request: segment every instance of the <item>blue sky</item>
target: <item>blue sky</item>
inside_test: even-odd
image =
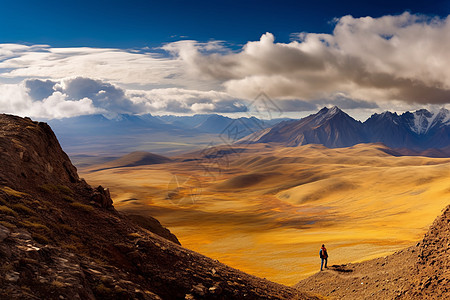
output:
[[[122,113],[137,114],[177,114],[218,113],[232,115],[254,114],[259,109],[251,106],[252,101],[263,92],[277,104],[283,112],[292,117],[301,116],[326,106],[335,105],[360,118],[386,110],[401,112],[423,108],[434,109],[450,106],[450,1],[253,1],[145,1],[139,0],[117,1],[0,1],[0,112],[40,118],[60,118],[97,113],[112,116]]]
[[[243,44],[250,40],[258,40],[262,33],[271,32],[276,36],[278,41],[287,42],[293,32],[317,32],[330,33],[334,27],[330,22],[335,18],[350,14],[355,17],[371,16],[376,17],[388,14],[399,14],[407,10],[411,12],[444,16],[450,14],[450,1],[388,1],[384,0],[354,1],[290,1],[286,0],[276,1],[247,0],[193,1],[178,0],[155,1],[137,0],[119,1],[115,0],[101,1],[88,1],[84,0],[70,1],[1,1],[0,18],[0,42],[16,43],[47,44],[56,47],[79,46],[129,48],[156,47],[164,43],[187,38],[200,41],[223,40],[233,44]]]

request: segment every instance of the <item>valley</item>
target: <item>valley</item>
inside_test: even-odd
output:
[[[380,144],[361,144],[346,148],[331,149],[315,144],[296,147],[285,147],[273,144],[236,145],[233,153],[226,146],[171,157],[171,161],[155,164],[142,163],[129,167],[99,165],[79,168],[80,175],[93,185],[101,184],[110,188],[115,207],[119,210],[153,216],[176,235],[184,247],[191,249],[251,274],[289,285],[318,271],[319,267],[318,251],[322,243],[326,244],[330,254],[329,265],[360,261],[389,254],[413,244],[426,232],[430,224],[448,203],[450,168],[450,159],[415,156],[393,156],[390,149]]]

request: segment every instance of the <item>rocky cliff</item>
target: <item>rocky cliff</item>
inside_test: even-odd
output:
[[[47,124],[8,115],[0,115],[0,298],[5,299],[310,299],[318,299],[300,291],[243,273],[178,245],[178,240],[155,220],[124,216],[115,210],[108,191],[102,187],[93,188],[77,176],[77,171],[61,148],[54,134]]]

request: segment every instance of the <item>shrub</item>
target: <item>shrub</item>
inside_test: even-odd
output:
[[[15,217],[18,217],[18,215],[15,211],[8,207],[3,205],[0,205],[0,213],[11,215]]]

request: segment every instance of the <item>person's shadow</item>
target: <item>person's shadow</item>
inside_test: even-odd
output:
[[[335,271],[345,273],[349,273],[354,271],[351,269],[346,268],[346,265],[333,265],[328,269]]]

